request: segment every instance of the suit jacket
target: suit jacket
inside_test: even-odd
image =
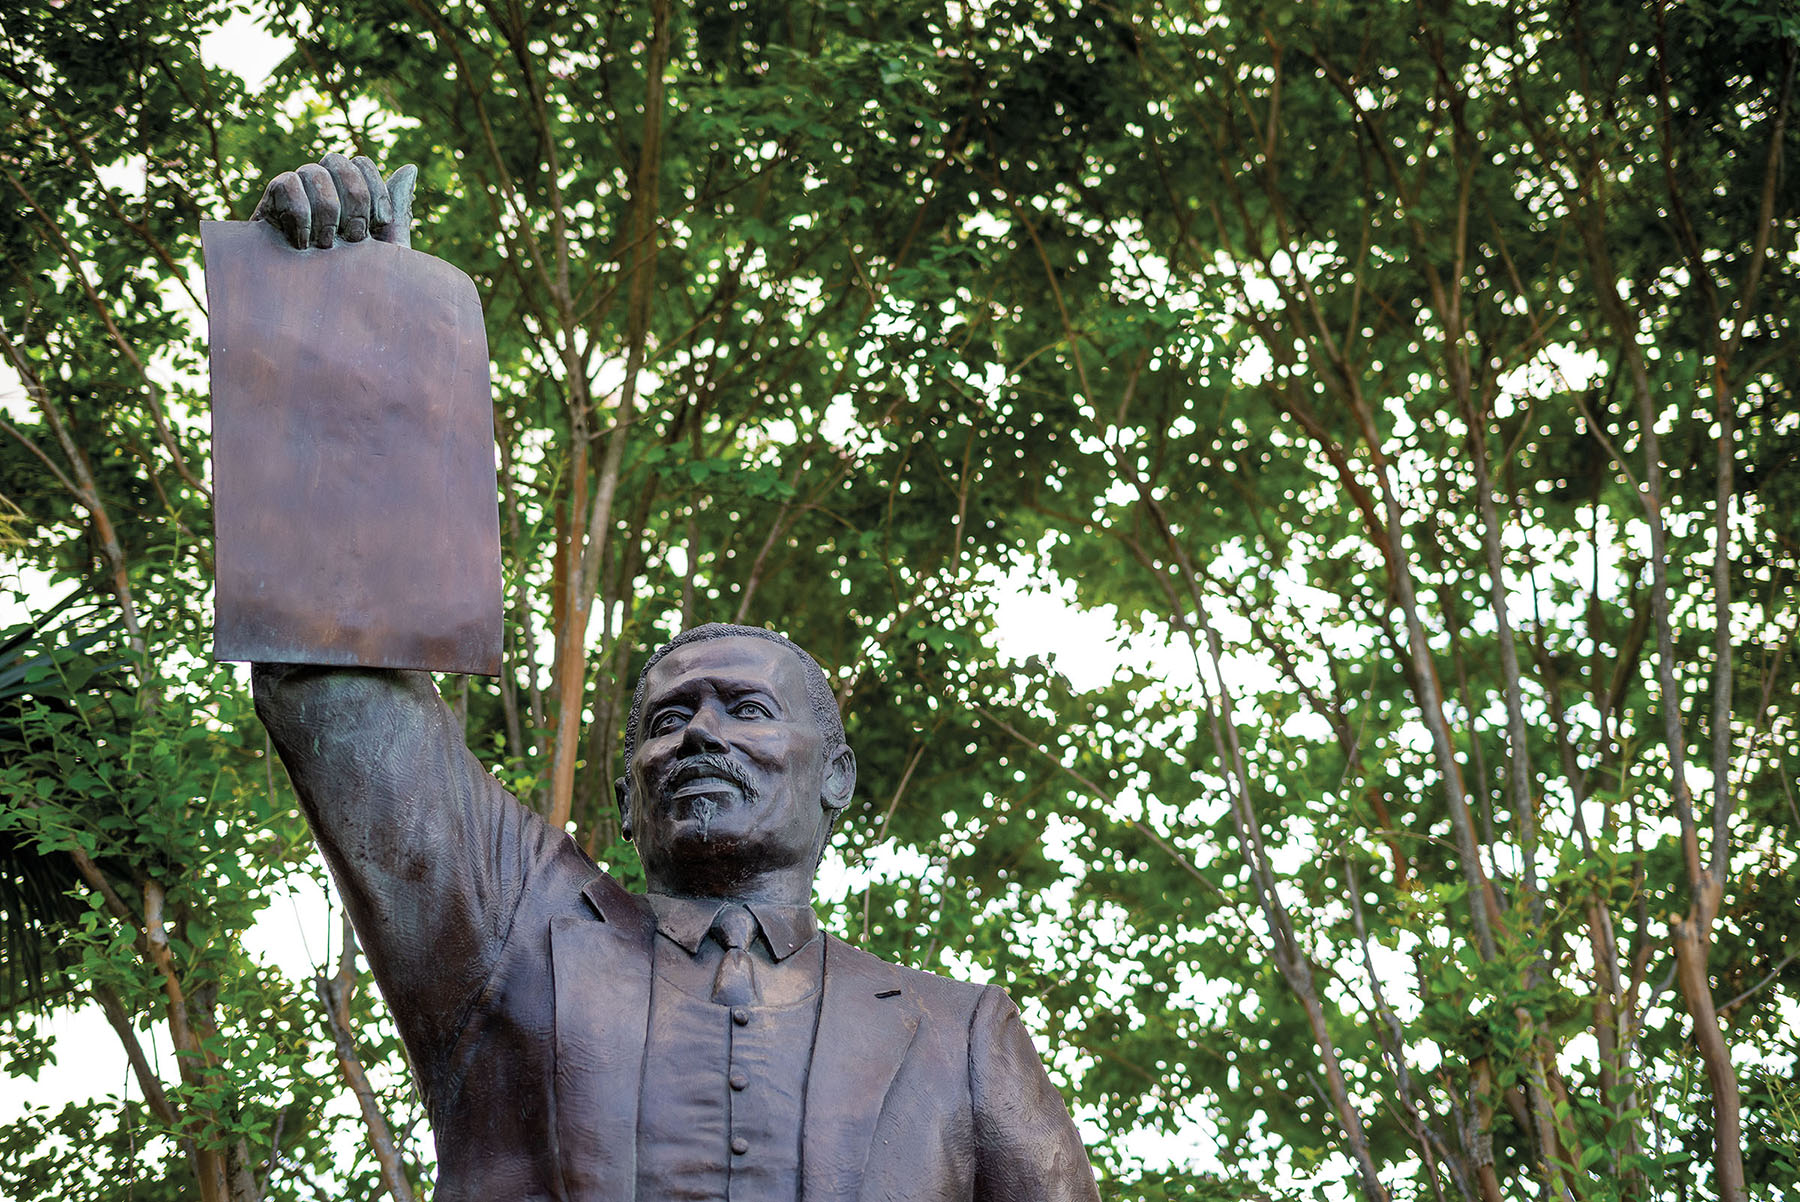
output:
[[[257,708],[288,770],[406,1044],[438,1144],[440,1202],[556,1199],[562,1202],[627,1202],[635,1197],[637,1125],[648,1017],[654,919],[645,898],[622,889],[572,842],[507,793],[467,751],[456,723],[423,673],[258,665],[254,675]],[[801,1173],[804,1202],[1097,1202],[1096,1186],[1077,1132],[1006,994],[889,964],[827,935],[818,1026],[804,1106]]]

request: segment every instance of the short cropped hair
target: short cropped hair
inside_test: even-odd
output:
[[[761,639],[784,646],[802,662],[810,708],[824,741],[824,756],[828,760],[847,743],[835,696],[822,669],[806,651],[782,635],[764,628],[722,623],[708,623],[682,632],[654,652],[641,670],[637,679],[624,736],[624,772],[628,775],[637,746],[647,678],[652,668],[668,654],[679,647],[724,638],[744,637]]]

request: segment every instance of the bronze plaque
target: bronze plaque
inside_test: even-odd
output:
[[[465,274],[434,256],[374,240],[295,251],[265,222],[202,222],[209,313],[217,586],[214,654],[217,659],[402,668],[495,675],[501,663],[502,607],[495,457],[486,339],[476,287]]]

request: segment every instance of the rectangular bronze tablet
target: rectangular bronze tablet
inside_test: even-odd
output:
[[[202,235],[209,309],[216,551],[216,659],[408,668],[495,675],[501,663],[501,583],[494,443],[486,342],[478,294],[468,276],[433,256],[375,240],[296,251],[266,222],[203,222]]]

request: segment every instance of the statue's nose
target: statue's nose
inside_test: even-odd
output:
[[[683,754],[698,752],[721,752],[727,749],[719,724],[719,716],[712,705],[703,707],[691,717],[685,728],[682,743]]]

